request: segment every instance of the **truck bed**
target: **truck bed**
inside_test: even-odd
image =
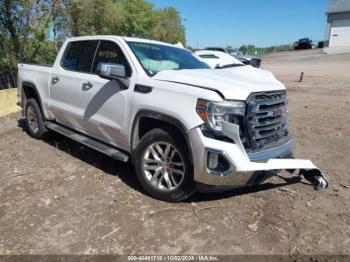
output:
[[[29,83],[34,85],[38,88],[38,92],[40,92],[41,97],[48,97],[49,91],[49,82],[51,75],[52,70],[52,66],[50,65],[28,64],[18,64],[18,81],[17,79],[18,91],[19,103],[21,106],[21,100],[22,96],[21,91],[21,85]]]

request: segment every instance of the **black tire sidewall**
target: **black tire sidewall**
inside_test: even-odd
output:
[[[27,100],[25,105],[25,109],[24,114],[25,112],[26,129],[27,133],[32,137],[38,139],[43,138],[41,137],[45,134],[46,130],[43,118],[41,112],[41,111],[37,102],[35,99],[32,98]],[[36,132],[34,132],[31,128],[29,124],[29,120],[27,116],[28,112],[28,109],[30,106],[34,108],[37,117],[38,123],[38,131]]]
[[[196,185],[194,181],[193,174],[193,167],[189,159],[189,155],[186,148],[176,134],[169,129],[161,129],[157,128],[150,131],[143,136],[132,156],[132,162],[138,179],[140,184],[146,191],[148,193],[155,198],[168,202],[179,202],[184,200],[190,197],[194,193],[196,189]],[[155,142],[168,142],[178,150],[182,157],[185,164],[185,175],[183,180],[178,188],[172,191],[162,191],[157,189],[152,186],[144,175],[142,164],[142,158],[146,149]]]

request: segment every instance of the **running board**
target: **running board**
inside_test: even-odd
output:
[[[67,137],[84,145],[111,157],[115,159],[123,162],[127,162],[129,160],[129,156],[117,149],[113,147],[88,137],[82,134],[76,132],[72,130],[55,123],[51,122],[46,123],[47,128]]]

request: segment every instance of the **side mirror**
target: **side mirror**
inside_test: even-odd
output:
[[[126,71],[125,66],[120,64],[106,63],[99,63],[97,69],[98,75],[102,78],[103,78],[111,80],[118,80],[118,78],[126,78]]]

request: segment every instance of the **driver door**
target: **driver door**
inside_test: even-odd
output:
[[[84,131],[100,140],[120,148],[127,148],[126,140],[122,132],[125,121],[125,113],[129,105],[128,95],[132,89],[131,84],[131,70],[128,62],[120,47],[115,42],[104,40],[100,40],[91,70],[91,74],[87,77],[81,90],[81,115]],[[124,65],[126,69],[128,78],[123,80],[124,86],[115,80],[107,80],[102,78],[97,75],[97,67],[99,63],[111,63]]]

